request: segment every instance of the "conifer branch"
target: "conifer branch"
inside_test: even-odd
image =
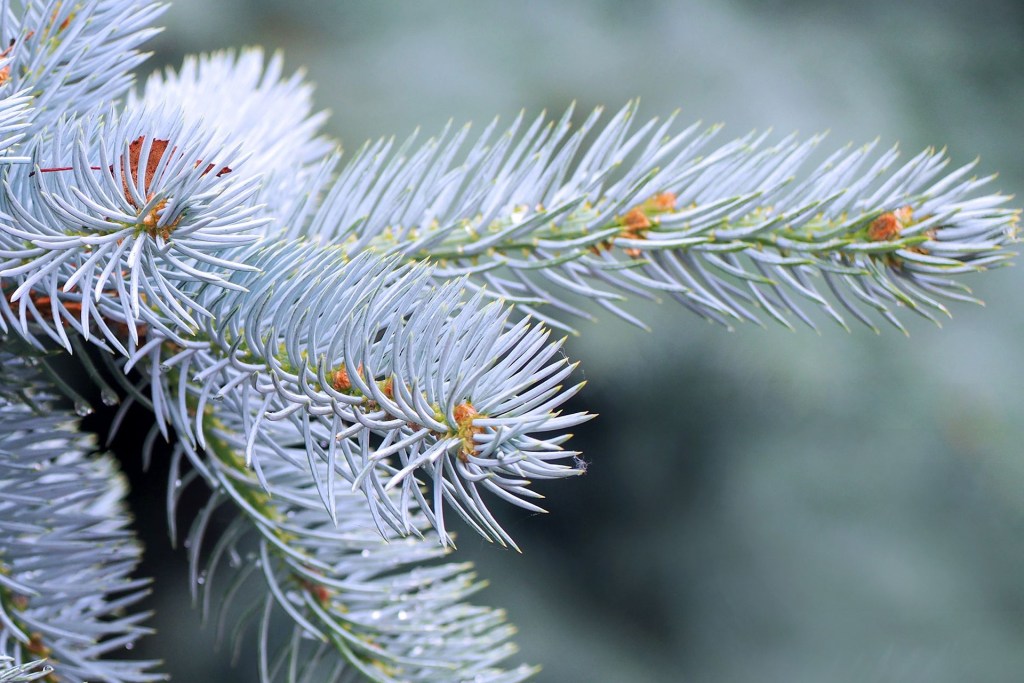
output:
[[[896,149],[874,156],[874,144],[840,151],[805,170],[821,138],[801,142],[793,136],[767,146],[767,134],[754,134],[710,149],[717,127],[700,132],[696,125],[673,134],[674,121],[651,121],[634,131],[635,105],[630,104],[599,129],[599,110],[574,131],[571,109],[556,123],[539,116],[526,128],[522,115],[501,135],[494,122],[474,143],[467,143],[469,128],[450,129],[417,148],[414,135],[394,151],[391,140],[366,145],[344,168],[319,210],[299,232],[342,246],[350,254],[371,251],[435,263],[438,278],[466,275],[493,296],[513,302],[551,325],[569,329],[563,315],[589,317],[565,296],[584,296],[642,328],[645,324],[619,306],[624,294],[670,296],[698,314],[728,326],[741,319],[759,323],[764,314],[789,327],[793,317],[815,327],[800,302],[819,308],[845,328],[840,308],[877,331],[862,305],[903,330],[895,311],[903,307],[934,321],[936,314],[949,315],[944,300],[974,300],[954,276],[999,266],[1012,256],[1004,247],[1016,239],[1018,211],[1002,208],[1008,197],[978,193],[992,178],[968,177],[974,163],[946,173],[947,158],[929,149],[898,167]]]
[[[259,469],[256,445],[273,440],[273,423],[291,420],[310,458],[328,464],[332,480],[314,482],[332,519],[338,519],[333,503],[338,486],[364,491],[380,531],[412,534],[415,505],[421,507],[446,544],[443,506],[448,503],[485,537],[514,546],[480,496],[485,491],[527,509],[541,512],[527,486],[531,480],[580,475],[575,452],[561,449],[568,435],[556,433],[590,418],[584,413],[560,415],[557,407],[583,387],[561,388],[575,366],[559,356],[560,343],[548,342],[548,331],[525,320],[509,323],[509,309],[478,296],[465,300],[461,280],[434,288],[429,268],[403,266],[367,254],[346,263],[337,251],[300,243],[256,246],[241,259],[259,272],[238,271],[229,281],[233,288],[199,287],[196,299],[211,314],[192,341],[178,346],[151,329],[148,340],[129,356],[127,367],[146,367],[157,419],[164,430],[171,423],[184,438],[205,447],[204,411],[211,402],[233,407],[241,419],[245,461]],[[402,491],[401,505],[393,505],[388,490]],[[424,499],[423,484],[433,491],[430,504]]]
[[[39,679],[47,681],[89,681],[134,682],[162,680],[163,676],[148,672],[157,662],[101,659],[104,655],[131,645],[150,630],[140,624],[149,615],[124,613],[148,592],[148,581],[130,578],[142,551],[129,528],[122,498],[127,486],[110,456],[92,456],[90,440],[75,431],[76,421],[65,411],[55,407],[53,395],[38,378],[39,370],[29,364],[31,356],[0,353],[0,564],[0,653],[12,657],[17,664],[46,657],[52,666]]]
[[[516,651],[507,640],[515,630],[504,622],[504,612],[465,604],[465,599],[484,585],[475,578],[470,563],[438,563],[451,550],[438,544],[424,516],[413,510],[409,521],[418,536],[382,542],[362,495],[340,491],[336,498],[337,522],[325,518],[316,481],[331,477],[324,462],[309,460],[302,439],[287,423],[276,422],[272,439],[256,447],[259,476],[245,463],[244,420],[225,402],[206,409],[207,458],[184,443],[176,456],[184,454],[209,477],[214,494],[193,527],[189,541],[195,588],[201,589],[205,617],[216,602],[214,581],[229,575],[225,603],[218,605],[221,625],[237,621],[236,632],[244,630],[244,620],[258,621],[262,680],[334,680],[326,672],[336,665],[330,651],[371,680],[387,683],[402,681],[473,680],[501,683],[524,680],[536,670],[526,665],[505,672],[495,666]],[[246,579],[264,580],[269,587],[266,603],[246,611],[240,619],[232,614],[231,598]],[[234,502],[243,516],[216,541],[207,538],[207,519],[219,505]],[[276,645],[269,638],[272,604],[286,612],[295,621],[291,637]],[[210,548],[205,568],[199,569],[204,547]],[[399,494],[392,493],[390,503],[397,507]]]
[[[972,300],[958,276],[1005,264],[1019,215],[970,175],[972,164],[947,173],[944,154],[927,151],[897,167],[895,150],[847,149],[813,164],[818,138],[771,143],[756,133],[713,149],[717,129],[674,132],[674,119],[634,127],[634,104],[601,125],[598,111],[574,129],[571,109],[556,122],[521,117],[502,133],[495,122],[473,143],[467,129],[448,128],[436,140],[370,143],[346,163],[318,130],[322,121],[300,76],[281,77],[281,59],[253,50],[204,56],[150,80],[120,103],[160,5],[139,0],[0,2],[0,288],[0,536],[0,649],[21,661],[46,656],[62,680],[154,681],[150,662],[113,662],[98,658],[144,633],[140,617],[119,614],[146,590],[129,576],[138,554],[120,500],[123,484],[107,456],[95,457],[53,398],[55,388],[82,402],[59,377],[50,388],[40,382],[19,339],[40,351],[96,346],[132,399],[152,409],[157,429],[142,447],[146,458],[158,433],[175,443],[174,473],[185,457],[211,489],[210,503],[191,528],[193,579],[209,605],[214,576],[232,575],[228,598],[247,579],[264,581],[267,597],[250,616],[259,623],[262,679],[309,680],[361,674],[375,681],[523,681],[533,667],[499,668],[512,649],[503,613],[464,602],[481,585],[464,564],[441,563],[452,547],[444,516],[452,510],[485,538],[516,547],[489,507],[493,497],[539,512],[531,481],[581,475],[584,462],[562,446],[587,414],[559,412],[583,383],[566,385],[574,368],[548,330],[587,314],[571,300],[581,295],[641,326],[620,304],[624,294],[670,296],[700,315],[728,325],[737,320],[815,323],[802,306],[809,304],[844,325],[846,314],[874,328],[878,316],[903,329],[896,312],[903,307],[935,320],[949,300]],[[207,538],[208,519],[227,501],[239,509],[239,520],[216,540]],[[291,616],[295,628],[285,644],[271,644],[269,620],[277,607]],[[82,366],[107,391],[111,390],[85,356]],[[173,529],[177,489],[168,496]],[[10,675],[35,676],[29,664]]]
[[[257,202],[275,221],[266,232],[273,240],[284,237],[284,226],[300,223],[313,206],[321,188],[326,184],[337,162],[336,143],[319,132],[328,115],[313,108],[313,87],[304,81],[302,72],[283,76],[283,57],[278,53],[267,59],[260,48],[246,48],[237,53],[230,51],[187,57],[179,70],[170,69],[149,76],[141,93],[129,92],[125,111],[155,111],[174,103],[186,125],[201,125],[203,130],[216,131],[245,150],[244,162],[233,167],[233,178],[261,177]]]
[[[61,118],[85,113],[104,106],[124,95],[133,82],[132,71],[142,63],[148,55],[138,51],[138,47],[160,31],[152,25],[168,6],[144,0],[129,2],[122,0],[0,0],[0,43],[5,61],[0,69],[0,92],[21,93],[30,97],[32,106],[29,113],[30,133],[33,137],[48,135],[49,129]]]

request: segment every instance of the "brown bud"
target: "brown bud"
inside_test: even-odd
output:
[[[882,214],[871,223],[868,228],[867,236],[870,241],[890,241],[899,237],[902,229],[902,224],[894,212],[887,212]]]

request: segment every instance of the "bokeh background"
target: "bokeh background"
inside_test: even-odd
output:
[[[943,682],[1024,680],[1024,455],[1021,273],[1019,268],[994,271],[969,282],[988,307],[957,306],[943,329],[908,317],[911,335],[856,329],[850,334],[823,321],[820,333],[748,326],[727,333],[670,304],[635,306],[654,332],[642,333],[604,315],[567,346],[589,381],[580,403],[601,416],[577,432],[591,467],[587,477],[546,487],[550,516],[526,515],[509,508],[502,515],[525,553],[503,552],[464,533],[459,551],[493,581],[479,600],[506,607],[520,628],[521,659],[545,665],[538,681]],[[521,109],[559,113],[574,100],[582,111],[641,97],[641,114],[726,123],[726,139],[754,128],[829,134],[824,150],[879,138],[912,154],[927,146],[947,147],[956,164],[981,156],[980,173],[1001,172],[994,186],[1011,195],[1024,188],[1024,6],[1014,0],[939,2],[755,0],[487,1],[175,0],[148,67],[179,63],[183,54],[253,44],[283,49],[290,69],[305,67],[318,88],[318,103],[333,112],[327,129],[351,150],[370,137],[439,130],[449,118],[484,125],[496,114],[508,122]],[[144,656],[162,656],[176,681],[255,681],[251,655],[232,670],[189,605],[183,552],[169,550],[159,502],[137,511],[148,537],[148,570],[157,574],[158,637],[137,646]],[[159,486],[135,496],[161,499],[162,468],[148,474]]]

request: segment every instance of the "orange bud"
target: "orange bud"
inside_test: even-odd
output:
[[[870,241],[890,241],[899,237],[903,226],[897,217],[894,212],[886,212],[881,215],[870,224],[867,232],[867,236]]]
[[[651,227],[651,222],[645,213],[638,207],[633,207],[623,218],[623,225],[631,231],[643,230]]]
[[[466,462],[470,456],[475,453],[476,447],[473,437],[483,431],[482,428],[473,425],[474,418],[478,417],[479,413],[471,403],[467,402],[463,402],[454,408],[453,413],[458,429],[458,435],[462,441],[462,448],[458,455],[461,461]]]
[[[332,386],[336,391],[341,392],[348,391],[352,387],[349,375],[345,366],[343,365],[335,372],[332,381]]]
[[[676,204],[677,198],[675,194],[670,192],[664,192],[654,196],[645,203],[650,209],[658,211],[666,211],[673,210]]]

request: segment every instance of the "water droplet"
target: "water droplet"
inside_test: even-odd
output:
[[[397,614],[398,619],[403,621],[408,619],[409,615],[407,614],[409,613],[404,610],[400,610]]]
[[[84,401],[75,401],[74,408],[75,413],[80,417],[85,417],[90,415],[94,412],[92,407],[88,403]]]
[[[183,484],[182,480],[179,478],[174,480],[174,488],[180,488]]]
[[[370,555],[370,550],[368,549],[363,549],[360,554],[363,557],[369,557]]]
[[[424,647],[417,645],[411,649],[410,654],[411,656],[416,657],[424,653]]]
[[[128,641],[123,647],[127,650],[132,650],[134,647],[134,642],[132,641]]]
[[[381,616],[381,612],[378,610],[373,610],[375,611],[371,612],[370,617],[373,620],[379,620]]]
[[[206,572],[204,571],[198,575],[196,579],[196,584],[201,585],[205,584],[206,578]]]
[[[104,388],[101,392],[101,400],[104,405],[109,406],[117,405],[119,402],[119,396],[112,390],[108,388]]]

